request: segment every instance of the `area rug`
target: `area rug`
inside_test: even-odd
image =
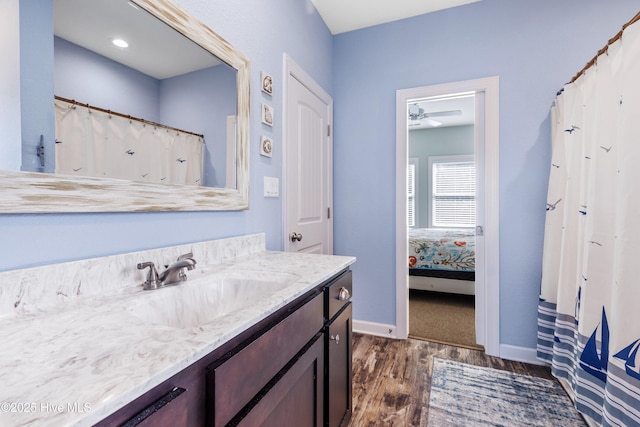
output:
[[[523,375],[446,360],[434,358],[434,362],[428,412],[428,427],[463,426],[493,426],[516,427],[545,426],[582,427],[586,425],[560,384],[552,380]]]

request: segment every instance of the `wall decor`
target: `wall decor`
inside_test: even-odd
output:
[[[270,95],[272,95],[273,91],[272,84],[273,86],[273,80],[271,76],[263,71],[261,74],[262,80],[261,78],[262,84],[262,91]]]
[[[273,142],[271,138],[264,136],[261,137],[260,154],[267,157],[272,157]]]
[[[262,106],[262,123],[269,125],[269,126],[273,126],[273,122],[274,110],[272,106],[263,103]]]

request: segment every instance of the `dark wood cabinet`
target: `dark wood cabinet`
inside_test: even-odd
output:
[[[324,423],[324,404],[323,400],[324,382],[324,353],[323,334],[318,334],[314,339],[273,382],[256,400],[256,404],[245,414],[239,414],[240,420],[236,423],[232,421],[231,425],[251,427],[260,426],[269,426],[278,427],[285,426],[308,427],[321,427]]]
[[[336,427],[347,424],[351,416],[352,407],[352,306],[349,302],[326,328],[325,340],[326,350],[326,396],[327,404],[326,425],[330,427]]]
[[[325,298],[325,355],[325,398],[326,402],[325,425],[329,427],[338,427],[342,425],[346,425],[351,417],[352,407],[352,308],[351,300],[352,284],[352,271],[347,271],[325,286],[324,292]]]
[[[173,427],[187,424],[187,420],[188,410],[186,405],[188,396],[184,388],[175,387],[169,392],[143,410],[124,424],[123,427]]]
[[[347,422],[351,414],[351,271],[347,270],[318,286],[227,342],[203,358],[144,394],[99,423],[98,426],[146,425],[155,426],[265,426],[336,427]]]
[[[240,349],[215,362],[207,368],[207,406],[210,412],[208,425],[223,426],[232,421],[232,425],[237,425],[247,412],[265,398],[265,389],[274,387],[272,379],[284,376],[291,363],[299,353],[323,328],[323,296],[319,293],[308,302],[270,328],[257,338]],[[273,397],[273,393],[269,393],[269,402]],[[314,399],[315,393],[310,398]]]

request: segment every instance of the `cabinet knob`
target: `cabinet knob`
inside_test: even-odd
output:
[[[336,336],[332,335],[330,336],[330,340],[332,340],[336,342],[336,344],[339,344],[340,340],[339,334],[334,335]]]
[[[337,299],[341,301],[345,301],[349,299],[350,299],[350,293],[348,289],[344,287],[343,287],[339,290],[338,294]]]

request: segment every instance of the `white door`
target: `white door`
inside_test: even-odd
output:
[[[284,196],[284,213],[285,251],[325,254],[333,254],[332,188],[332,139],[331,135],[332,113],[332,98],[289,58],[285,56],[285,109]]]

